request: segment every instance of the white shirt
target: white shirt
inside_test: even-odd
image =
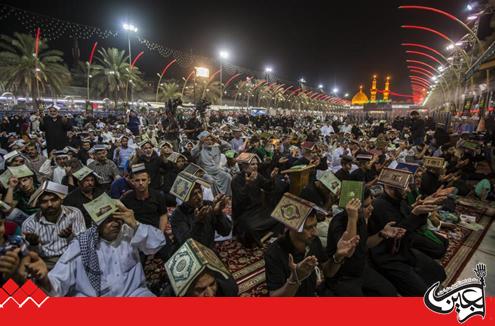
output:
[[[146,256],[154,254],[167,243],[162,232],[158,229],[149,225],[139,224],[136,231],[124,224],[117,240],[110,242],[101,239],[97,248],[97,252],[100,270],[102,271],[101,282],[101,290],[102,296],[121,297],[154,296],[145,285],[145,277],[139,254],[141,250]],[[97,294],[90,282],[83,264],[78,240],[74,240],[48,275],[53,290],[47,295],[54,296],[76,296],[80,297],[89,296],[95,297]]]

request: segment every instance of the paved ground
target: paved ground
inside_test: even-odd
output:
[[[476,264],[480,262],[485,264],[487,268],[486,287],[486,296],[495,296],[495,222],[492,223],[485,236],[477,249],[458,278],[459,281],[466,278],[475,277],[473,270]]]

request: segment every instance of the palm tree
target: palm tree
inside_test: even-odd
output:
[[[39,40],[38,55],[35,52],[35,46],[36,40],[31,36],[26,34],[14,33],[13,37],[5,35],[0,35],[0,77],[5,84],[6,88],[22,93],[27,97],[30,96],[35,99],[46,93],[46,89],[50,89],[52,96],[60,95],[64,86],[70,82],[71,76],[69,71],[63,62],[63,52],[58,50],[50,50],[45,40]],[[38,108],[36,101],[33,101],[34,107]]]
[[[168,102],[168,100],[173,100],[181,96],[180,86],[175,82],[166,82],[159,85],[158,98],[159,101]]]
[[[234,101],[234,107],[238,97],[239,97],[241,101],[244,97],[246,100],[247,106],[249,106],[249,99],[252,95],[252,91],[254,87],[254,85],[251,79],[247,79],[244,81],[239,81],[236,86],[235,96]]]
[[[141,73],[136,66],[130,68],[129,60],[124,50],[119,50],[115,48],[99,49],[98,51],[98,55],[95,59],[97,63],[91,66],[91,70],[92,80],[91,85],[94,91],[100,96],[104,96],[113,99],[116,106],[119,99],[124,99],[125,94],[128,83],[131,83],[135,89],[139,90],[144,83],[141,77]]]
[[[185,96],[189,98],[191,102],[195,103],[199,102],[199,100],[203,98],[213,104],[218,104],[220,99],[221,91],[221,85],[219,81],[214,81],[210,82],[209,80],[205,79],[196,79],[195,86],[191,87],[186,87]]]

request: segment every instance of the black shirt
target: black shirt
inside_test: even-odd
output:
[[[347,171],[341,168],[341,169],[336,172],[335,175],[340,181],[348,180],[352,180],[351,178],[351,174]]]
[[[201,126],[201,122],[196,118],[191,118],[186,122],[185,127],[185,129],[188,130],[200,129],[202,125]],[[188,132],[187,135],[188,139],[196,139],[199,134],[202,131],[200,130],[196,130],[192,132]]]
[[[299,197],[312,202],[319,206],[320,207],[325,207],[326,201],[326,200],[320,193],[314,183],[315,182],[310,182],[309,184],[304,187],[299,195]]]
[[[435,174],[430,171],[426,171],[423,175],[421,181],[420,193],[424,196],[429,196],[436,192],[438,189],[442,184],[439,180],[439,176]]]
[[[161,182],[162,180],[161,175],[161,169],[166,168],[166,164],[162,162],[161,157],[155,152],[153,152],[151,157],[145,157],[144,155],[139,157],[136,163],[144,163],[146,170],[148,173],[151,181],[150,186],[151,189],[159,190],[161,187]]]
[[[411,234],[418,228],[426,223],[427,215],[415,216],[410,213],[410,208],[404,200],[393,198],[386,193],[384,193],[373,201],[373,205],[374,209],[368,225],[368,233],[372,235],[377,233],[383,229],[387,223],[394,221],[397,222],[395,226],[404,228],[407,231],[404,237],[400,239],[398,252],[393,254],[394,239],[383,240],[378,246],[370,249],[371,256],[377,265],[390,261],[400,261],[415,265],[415,260],[414,255],[410,252],[411,244]]]
[[[357,234],[360,238],[358,245],[353,255],[346,259],[334,278],[337,278],[342,276],[359,277],[362,275],[366,263],[367,245],[367,224],[361,213],[357,222]],[[343,211],[332,218],[331,222],[328,229],[327,240],[327,252],[329,257],[336,253],[337,249],[337,244],[340,239],[347,228],[348,219],[346,211]]]
[[[213,248],[215,235],[215,231],[222,236],[227,236],[232,229],[232,222],[227,218],[225,214],[207,216],[203,220],[198,221],[194,214],[195,209],[186,203],[183,203],[175,209],[171,215],[170,220],[174,236],[178,245],[180,245],[190,238],[195,240],[210,248]],[[211,204],[211,202],[204,201],[205,204]]]
[[[77,207],[82,213],[84,217],[85,223],[87,228],[91,227],[92,223],[92,220],[89,214],[86,210],[83,205],[95,199],[102,194],[104,190],[98,187],[93,191],[93,199],[91,199],[86,196],[81,192],[80,188],[77,188],[70,192],[64,199],[63,204],[67,206]]]
[[[363,170],[359,168],[355,170],[350,174],[350,179],[356,181],[360,181],[365,183],[365,184],[372,181],[376,176],[376,172],[370,169],[370,170],[363,171]]]
[[[167,214],[167,209],[164,195],[157,191],[149,188],[149,197],[144,200],[139,200],[136,198],[136,194],[134,190],[132,190],[122,196],[121,201],[128,208],[133,210],[136,218],[140,223],[151,225],[159,229],[160,216]]]
[[[278,239],[268,247],[264,257],[265,261],[265,269],[267,286],[269,291],[274,291],[280,288],[285,284],[291,273],[288,263],[289,254],[292,254],[295,263],[301,262],[305,257],[313,255],[317,258],[320,266],[328,260],[328,256],[323,247],[320,240],[317,236],[309,246],[309,250],[307,256],[303,253],[297,252],[289,236],[289,232],[286,232],[284,236]],[[309,277],[302,281],[300,286],[295,296],[305,297],[306,296],[316,296],[317,291],[316,282],[316,273],[314,270]]]

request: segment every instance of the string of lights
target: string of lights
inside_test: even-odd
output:
[[[14,19],[23,28],[24,32],[33,33],[40,28],[43,39],[50,41],[67,38],[71,39],[90,40],[102,40],[113,38],[121,37],[123,32],[109,30],[56,18],[43,15],[18,8],[5,4],[0,4],[0,21],[8,19]],[[195,55],[178,50],[169,48],[158,43],[152,41],[140,35],[136,38],[139,43],[151,52],[156,53],[165,58],[175,59],[177,65],[183,68],[188,69],[200,64],[204,66],[215,67],[219,65],[219,61],[205,56]],[[235,65],[228,62],[222,62],[222,68],[224,73],[228,75],[241,74],[245,76],[264,76],[265,72]],[[279,76],[271,75],[272,79],[285,84],[298,84]],[[314,88],[304,85],[310,89]]]

